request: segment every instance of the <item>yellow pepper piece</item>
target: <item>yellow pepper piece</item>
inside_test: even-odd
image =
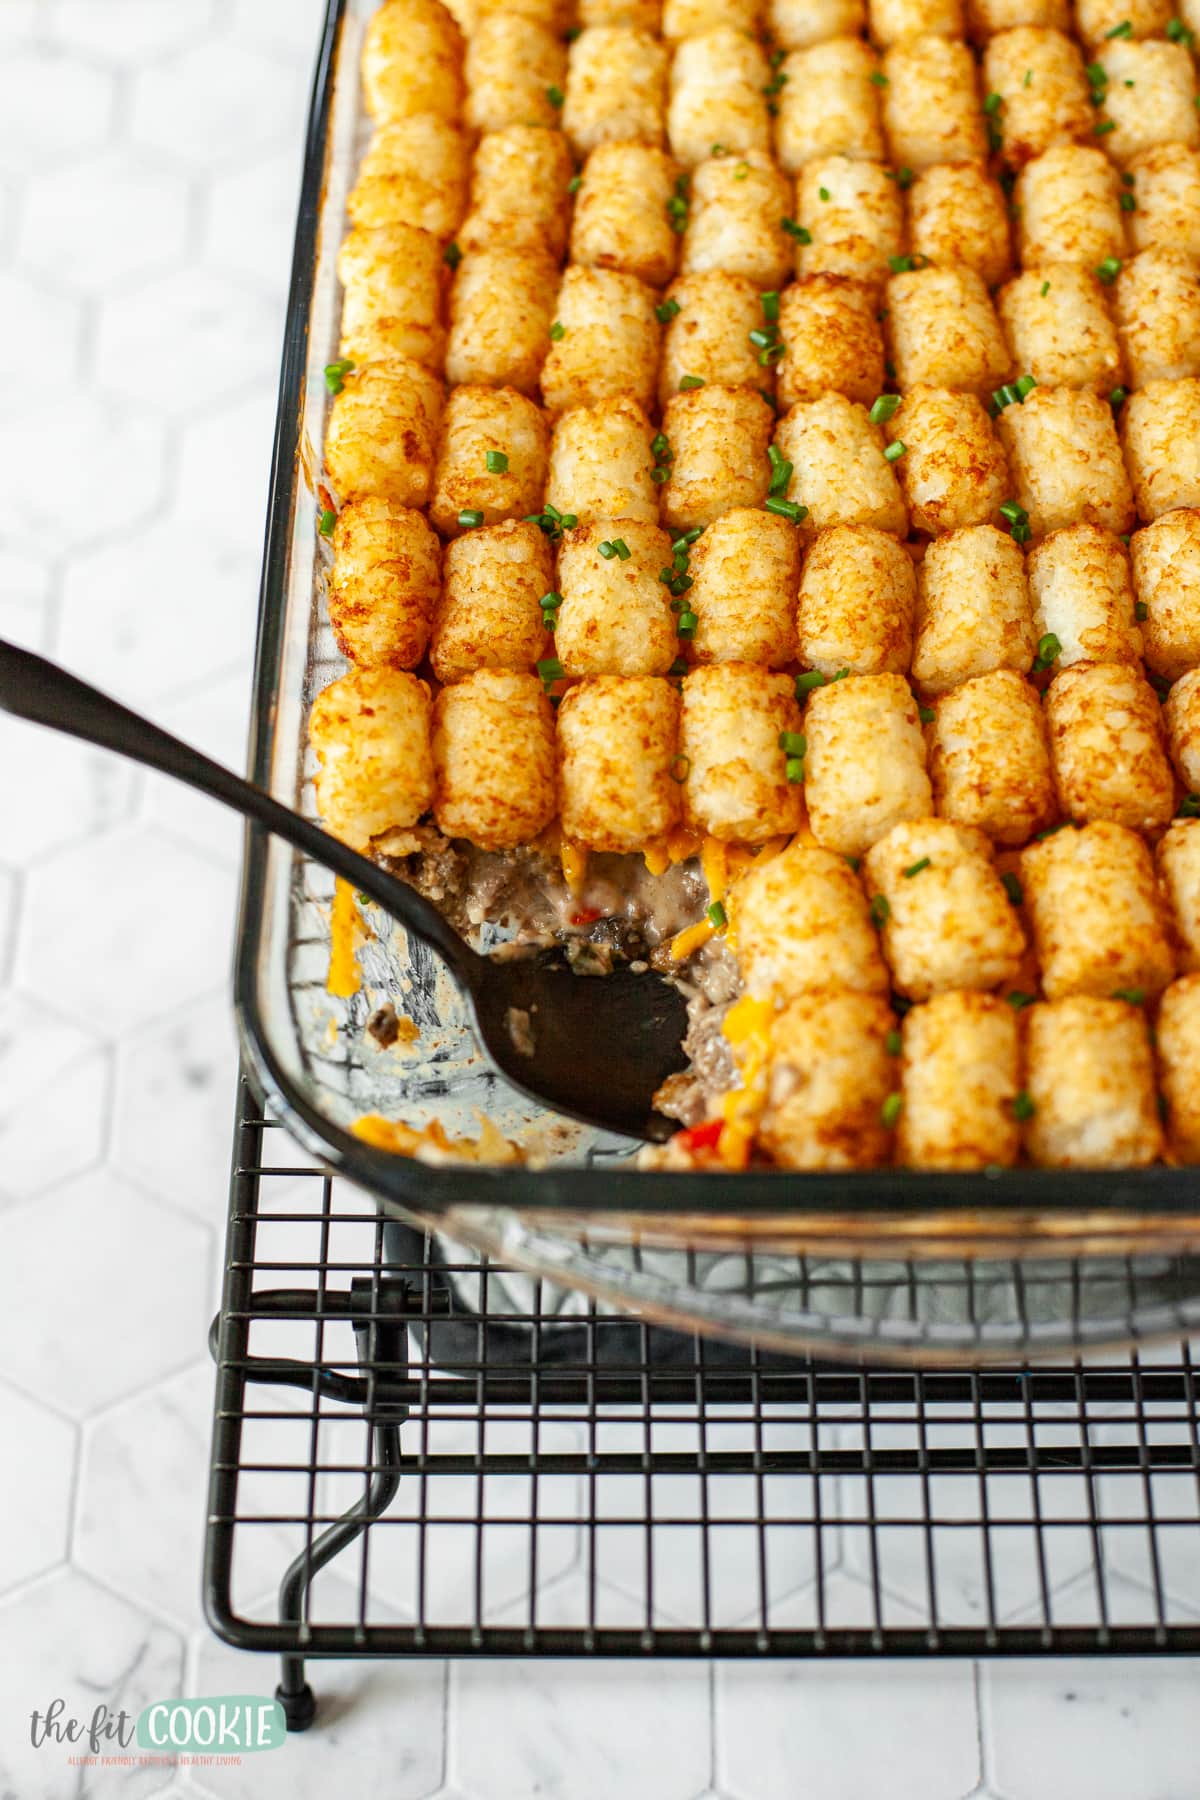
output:
[[[660,840],[644,847],[643,854],[646,867],[651,876],[659,877],[670,867],[671,859],[665,840]]]

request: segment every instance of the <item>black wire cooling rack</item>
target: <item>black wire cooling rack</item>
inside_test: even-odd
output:
[[[209,1621],[232,1644],[282,1654],[281,1698],[294,1730],[314,1717],[304,1658],[365,1655],[904,1656],[1200,1652],[1200,1413],[1189,1345],[1108,1360],[980,1369],[878,1370],[772,1356],[608,1315],[593,1305],[566,1321],[540,1282],[514,1288],[503,1269],[380,1216],[364,1195],[309,1166],[243,1086],[236,1138],[224,1297],[212,1340],[218,1368],[205,1575]]]

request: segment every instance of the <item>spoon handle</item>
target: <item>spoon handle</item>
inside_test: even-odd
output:
[[[0,708],[16,716],[93,743],[180,780],[255,821],[350,882],[391,913],[446,961],[459,981],[473,989],[478,981],[480,960],[429,902],[414,890],[262,790],[48,660],[0,639]]]

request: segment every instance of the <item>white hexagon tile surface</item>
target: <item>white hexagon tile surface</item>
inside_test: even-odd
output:
[[[187,1693],[271,1692],[276,1666],[217,1644],[201,1620],[199,1590],[212,1379],[205,1346],[223,1218],[235,1052],[227,996],[239,829],[202,801],[81,747],[0,720],[0,1362],[0,1796],[20,1800],[268,1796],[321,1800],[338,1791],[473,1800],[1053,1800],[1197,1800],[1194,1671],[1158,1663],[963,1665],[458,1664],[326,1665],[313,1671],[324,1705],[318,1730],[239,1770],[81,1770],[29,1742],[28,1713],[62,1693],[77,1712]],[[0,634],[55,655],[230,762],[242,756],[275,389],[303,121],[322,0],[0,0],[0,311],[7,345],[0,394]],[[549,1626],[583,1604],[577,1484],[569,1483],[539,1562],[537,1618]],[[846,1481],[822,1592],[843,1618],[872,1624],[856,1484]],[[270,1587],[294,1542],[269,1520],[275,1493],[266,1475],[241,1498],[266,1518],[242,1547],[237,1579],[253,1617],[270,1617]],[[614,1522],[598,1557],[597,1622],[628,1625],[640,1617],[643,1545]],[[819,1604],[811,1546],[776,1527],[769,1586],[780,1623],[813,1624]],[[406,1617],[414,1601],[405,1507],[369,1574],[375,1607]],[[890,1621],[913,1623],[926,1575],[915,1541],[899,1528],[882,1548]],[[712,1585],[715,1621],[754,1615],[758,1589],[751,1544],[729,1527],[730,1555]],[[949,1539],[938,1565],[947,1618],[977,1619],[982,1605],[973,1544]],[[260,1425],[264,1457],[286,1460],[305,1426],[305,1398],[279,1389],[278,1418]],[[473,1572],[446,1528],[437,1589],[467,1616]],[[521,1617],[522,1528],[513,1535],[512,1567],[486,1595],[489,1612]],[[666,1623],[695,1578],[657,1550],[656,1600]],[[1198,1606],[1196,1555],[1182,1551],[1162,1575],[1183,1606]],[[358,1565],[325,1578],[315,1604],[346,1614]],[[1029,1557],[1016,1552],[1007,1607],[1031,1600]],[[1051,1579],[1068,1585],[1085,1559],[1072,1541]],[[629,1510],[632,1479],[605,1497],[615,1522]],[[521,1512],[525,1482],[514,1475],[495,1502]],[[275,1353],[293,1353],[307,1328],[282,1324]],[[329,1475],[322,1498],[337,1505],[355,1484]],[[1132,1581],[1146,1576],[1133,1550],[1117,1562]]]

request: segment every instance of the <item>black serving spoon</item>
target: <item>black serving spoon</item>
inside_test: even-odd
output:
[[[0,707],[17,716],[91,742],[174,777],[246,815],[352,883],[439,955],[468,999],[481,1046],[508,1081],[539,1102],[589,1124],[660,1141],[675,1127],[653,1110],[652,1097],[661,1080],[684,1065],[685,1002],[678,990],[649,971],[638,975],[622,964],[607,976],[577,976],[556,952],[498,960],[475,953],[420,894],[263,791],[47,660],[0,639]]]

